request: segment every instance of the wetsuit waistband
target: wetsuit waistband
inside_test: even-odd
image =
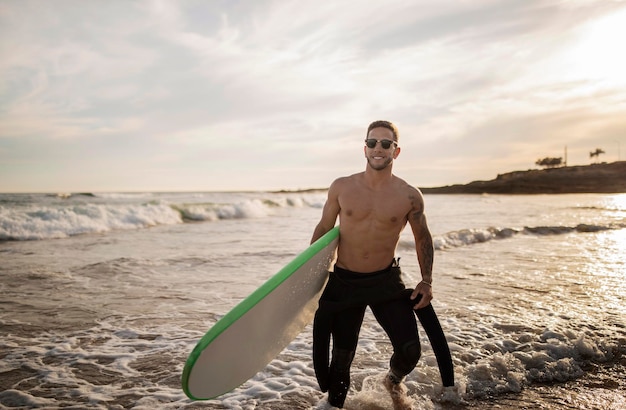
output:
[[[394,260],[389,264],[387,268],[378,271],[366,273],[355,272],[336,266],[331,274],[341,282],[353,284],[366,287],[378,285],[377,284],[381,281],[387,280],[388,276],[393,273],[397,273],[399,276],[399,258],[394,258]]]
[[[390,269],[399,267],[400,257],[393,259],[389,265],[385,268],[381,270],[367,273],[357,272],[352,271],[336,266],[332,267],[334,272],[342,275],[356,275],[360,277],[367,276],[372,276],[380,274],[389,272]]]

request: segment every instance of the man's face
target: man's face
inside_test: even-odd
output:
[[[382,170],[388,167],[398,155],[400,151],[400,149],[394,141],[394,135],[392,131],[383,127],[379,127],[371,130],[368,134],[364,150],[369,166],[376,170]],[[389,140],[394,143],[388,144]],[[382,146],[387,144],[388,148]]]

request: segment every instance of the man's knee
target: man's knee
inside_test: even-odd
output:
[[[333,349],[332,353],[331,368],[337,371],[345,371],[349,370],[355,354],[356,352],[342,349]]]
[[[396,374],[404,376],[411,372],[415,368],[421,356],[421,346],[419,340],[413,340],[406,343],[398,349],[395,350],[390,363],[392,369]]]

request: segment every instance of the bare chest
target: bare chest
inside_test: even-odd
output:
[[[385,224],[403,224],[407,221],[407,216],[411,208],[410,202],[405,198],[400,197],[396,195],[391,195],[383,193],[355,192],[350,195],[346,195],[340,198],[340,205],[341,209],[340,214],[344,222],[357,222],[366,220],[379,222]]]

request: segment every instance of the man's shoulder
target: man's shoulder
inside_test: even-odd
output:
[[[424,208],[424,202],[423,195],[419,189],[409,184],[401,178],[397,178],[395,181],[395,193],[398,198],[401,199],[405,198],[408,202],[412,210],[417,211],[423,212]]]
[[[342,186],[344,186],[356,183],[362,177],[364,173],[363,172],[350,175],[337,178],[333,183],[333,185]]]
[[[357,186],[357,181],[360,174],[354,174],[352,175],[340,177],[334,180],[329,189],[329,197],[335,197],[335,198],[353,191],[354,187]]]
[[[420,190],[416,187],[411,185],[401,178],[394,175],[394,183],[398,190],[405,190],[417,195],[421,196],[422,195]]]

